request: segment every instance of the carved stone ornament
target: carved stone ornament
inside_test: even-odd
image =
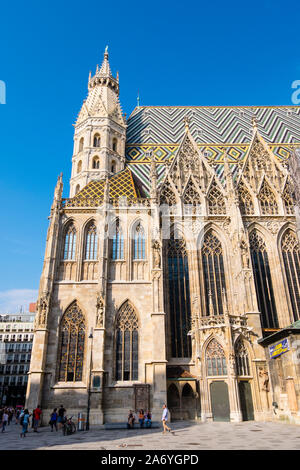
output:
[[[101,295],[102,294],[98,294],[96,304],[96,327],[99,328],[103,328],[104,322],[104,301]]]
[[[229,366],[231,375],[234,376],[236,375],[236,365],[235,354],[231,353],[229,355]]]
[[[47,323],[48,314],[50,305],[50,294],[51,293],[47,292],[38,300],[38,308],[36,320],[36,327],[42,327],[42,328],[46,327]]]

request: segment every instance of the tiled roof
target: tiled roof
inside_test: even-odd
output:
[[[190,121],[189,128],[192,135],[199,147],[205,154],[209,162],[215,165],[217,173],[221,175],[223,168],[223,148],[227,147],[227,153],[231,163],[237,167],[241,165],[247,152],[253,133],[251,121],[254,115],[257,120],[258,130],[276,157],[280,160],[288,159],[296,143],[300,144],[300,106],[288,106],[226,107],[198,107],[152,106],[136,108],[127,121],[126,160],[134,174],[141,182],[146,193],[150,191],[149,180],[150,163],[147,151],[152,150],[156,160],[159,182],[164,178],[165,164],[173,160],[184,134],[184,118],[188,117]]]
[[[130,169],[127,167],[126,169],[116,174],[109,178],[109,197],[113,199],[114,198],[118,198],[123,196],[136,198],[140,196],[139,192],[136,188]],[[74,196],[73,201],[79,201],[88,198],[103,198],[105,182],[104,178],[100,181],[94,180],[89,183],[80,191]]]

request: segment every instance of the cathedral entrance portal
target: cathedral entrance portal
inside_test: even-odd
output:
[[[228,388],[227,384],[223,381],[215,381],[210,384],[211,407],[212,409],[213,421],[230,421],[230,409],[228,392]]]
[[[170,384],[168,388],[167,397],[167,402],[170,412],[172,420],[192,420],[196,419],[197,415],[197,404],[196,381],[189,383],[182,381],[177,381]]]

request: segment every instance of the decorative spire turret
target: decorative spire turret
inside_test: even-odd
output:
[[[109,62],[108,57],[109,59],[108,50],[108,46],[106,46],[104,54],[104,58],[100,69],[97,64],[96,72],[93,77],[89,77],[88,88],[89,90],[98,85],[98,84],[105,85],[115,90],[118,95],[119,93],[119,84],[118,73],[116,78],[114,78],[111,71]]]

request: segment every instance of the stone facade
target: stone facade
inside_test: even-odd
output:
[[[299,306],[290,291],[282,250],[282,243],[291,244],[298,251],[298,240],[293,238],[296,230],[291,180],[287,169],[278,161],[261,135],[253,118],[251,140],[244,163],[237,174],[233,175],[231,161],[225,146],[223,150],[223,172],[221,178],[196,144],[187,118],[179,147],[163,178],[158,178],[157,161],[152,151],[148,151],[150,193],[147,197],[125,163],[126,122],[119,103],[119,81],[112,76],[106,50],[102,66],[89,81],[89,93],[75,124],[74,150],[69,199],[62,199],[62,175],[58,180],[51,209],[44,264],[40,284],[35,334],[27,395],[27,407],[32,408],[41,403],[46,421],[52,408],[63,404],[70,414],[89,410],[91,424],[125,420],[129,409],[150,407],[155,419],[159,419],[163,403],[167,401],[173,417],[206,420],[272,419],[272,397],[263,380],[268,371],[264,350],[256,340],[298,319]]]

